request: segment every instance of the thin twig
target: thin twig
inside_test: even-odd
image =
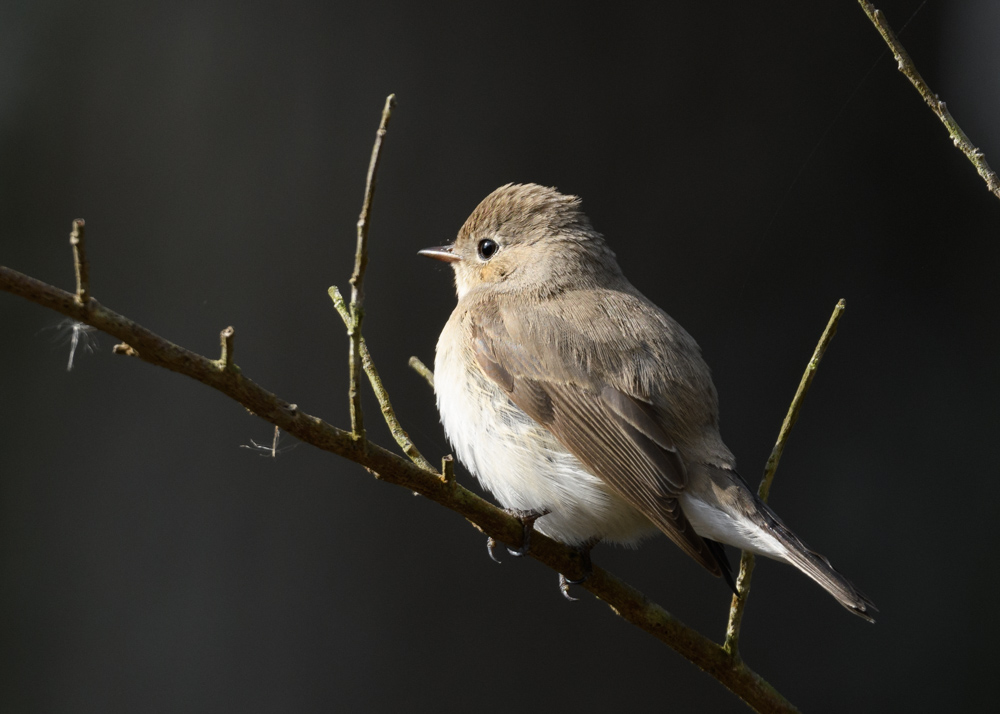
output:
[[[802,404],[818,369],[819,363],[836,333],[839,322],[846,307],[846,301],[842,298],[836,305],[806,368],[779,433],[778,439],[766,463],[764,477],[759,488],[758,495],[763,501],[767,502],[774,475],[791,431],[798,418]]]
[[[758,496],[763,502],[767,501],[776,470],[791,431],[798,418],[802,404],[818,368],[819,363],[836,332],[840,318],[846,308],[846,300],[840,299],[836,306],[805,370],[779,432],[778,438],[766,463],[763,477],[758,490]],[[737,580],[737,594],[733,596],[723,649],[735,659],[739,659],[739,634],[752,576],[755,565],[755,555],[749,551],[744,551],[741,557],[739,574]]]
[[[397,443],[403,451],[413,462],[429,471],[435,472],[434,468],[428,460],[422,456],[400,423],[391,405],[387,391],[384,387],[370,354],[365,340],[361,336],[359,353],[361,357],[363,368],[368,377],[380,406],[384,419]],[[330,287],[328,293],[338,313],[346,325],[350,326],[351,317],[347,306],[337,287]]]
[[[351,320],[348,325],[350,378],[349,392],[351,412],[352,435],[364,446],[365,441],[360,385],[362,367],[362,359],[360,347],[362,322],[364,314],[363,304],[364,300],[363,281],[368,261],[367,249],[371,210],[381,156],[381,149],[393,108],[395,104],[395,94],[387,97],[371,154],[362,209],[357,224],[357,244],[354,269],[350,281],[352,288],[350,308]]]
[[[1000,198],[1000,180],[988,164],[983,154],[970,140],[951,115],[945,104],[929,87],[916,68],[911,58],[891,28],[884,14],[867,0],[858,0],[863,10],[877,29],[892,52],[898,64],[898,70],[906,76],[947,129],[954,145],[969,159],[994,195]]]
[[[432,389],[434,389],[434,374],[420,359],[415,356],[411,356],[408,363],[411,368],[413,369],[428,382]]]
[[[85,219],[77,219],[72,222],[72,230],[70,236],[70,243],[73,249],[74,263],[77,284],[76,293],[76,298],[81,305],[85,304],[89,298],[89,263],[86,256],[85,233]]]

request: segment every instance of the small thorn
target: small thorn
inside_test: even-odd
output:
[[[453,455],[447,455],[442,458],[442,468],[440,476],[441,481],[447,485],[452,486],[455,484],[454,459]]]
[[[233,368],[234,337],[236,331],[231,325],[220,332],[221,352],[220,359],[216,362],[225,370],[229,370]]]
[[[126,343],[122,342],[114,346],[112,350],[113,354],[117,354],[134,357],[138,357],[139,353],[132,347]]]

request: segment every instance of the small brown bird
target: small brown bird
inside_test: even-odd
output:
[[[875,605],[821,556],[808,548],[748,487],[735,470],[735,459],[720,437],[716,391],[697,343],[685,330],[626,281],[609,247],[581,210],[579,199],[538,185],[504,185],[485,198],[466,221],[453,245],[419,251],[425,255],[449,262],[454,267],[458,302],[437,343],[435,388],[442,422],[460,460],[506,508],[528,514],[538,531],[568,545],[586,548],[601,540],[631,544],[660,531],[712,573],[733,582],[722,542],[791,564],[817,582],[852,612],[870,621]]]

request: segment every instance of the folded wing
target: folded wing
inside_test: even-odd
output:
[[[554,359],[569,359],[582,364],[579,354],[560,353],[559,349],[533,350],[512,338],[499,315],[479,319],[473,326],[473,340],[476,359],[483,372],[505,392],[514,404],[551,432],[561,444],[627,502],[646,516],[684,551],[715,575],[730,575],[722,547],[697,535],[681,508],[678,499],[688,480],[684,463],[651,403],[609,384],[601,384],[593,379],[576,380],[564,377],[578,370],[579,364],[545,364]],[[544,342],[551,347],[557,341]]]

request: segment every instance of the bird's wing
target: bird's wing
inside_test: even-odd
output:
[[[720,548],[697,535],[677,501],[687,482],[685,465],[652,402],[627,392],[617,380],[602,380],[587,369],[601,363],[600,372],[607,375],[614,352],[627,361],[631,337],[622,335],[610,349],[599,340],[578,339],[573,327],[560,318],[560,311],[544,305],[520,306],[516,311],[493,309],[477,311],[475,317],[470,316],[475,357],[483,372],[507,394],[513,403],[552,433],[560,443],[625,500],[651,520],[684,551],[716,575],[723,575],[724,559]],[[520,340],[516,337],[527,324],[531,326],[530,340]],[[598,310],[591,318],[599,321],[604,310]]]

